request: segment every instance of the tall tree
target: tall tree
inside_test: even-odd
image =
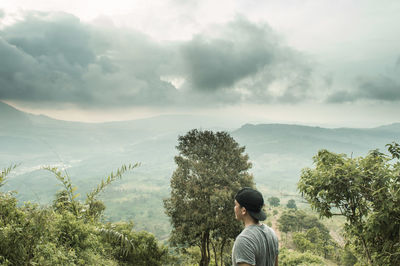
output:
[[[171,197],[163,201],[166,213],[171,219],[172,226],[171,243],[177,246],[186,247],[199,246],[201,253],[201,266],[210,264],[210,248],[214,252],[215,264],[218,265],[218,253],[222,265],[224,247],[230,243],[241,230],[241,224],[235,220],[233,209],[234,205],[233,199],[236,192],[241,188],[246,186],[250,187],[254,186],[252,174],[247,173],[251,166],[248,155],[244,153],[246,147],[241,147],[227,132],[200,131],[195,129],[178,138],[178,147],[179,155],[175,157],[177,167],[171,178]]]
[[[349,240],[364,253],[368,264],[379,265],[400,265],[400,165],[399,161],[400,149],[398,144],[394,143],[389,145],[390,157],[376,150],[371,151],[366,157],[350,158],[343,154],[336,154],[323,149],[314,157],[315,169],[307,168],[303,170],[298,188],[305,198],[321,216],[328,217],[335,215],[343,215],[347,220],[345,228]]]

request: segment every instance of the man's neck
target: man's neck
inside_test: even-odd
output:
[[[243,220],[244,226],[247,227],[252,225],[256,225],[260,223],[256,223],[251,217],[245,217]]]

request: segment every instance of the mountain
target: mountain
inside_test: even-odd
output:
[[[37,154],[41,154],[55,151],[58,153],[73,155],[77,153],[87,153],[118,152],[125,149],[132,150],[135,145],[148,141],[151,145],[155,139],[171,139],[175,142],[178,135],[183,134],[192,128],[196,127],[211,128],[213,124],[208,121],[213,120],[208,117],[202,116],[179,115],[161,116],[146,119],[118,122],[96,123],[90,123],[72,122],[57,120],[41,115],[35,115],[22,112],[4,103],[0,103],[0,144],[7,145],[7,154],[12,154],[20,156],[27,155],[20,146],[30,148],[26,151],[32,152],[34,148]]]
[[[400,128],[400,124],[394,124],[387,126],[369,129],[363,129],[341,128],[333,129],[296,125],[268,124],[255,125],[247,124],[232,133],[236,137],[246,143],[251,150],[261,152],[267,151],[283,153],[298,153],[307,156],[313,155],[318,150],[323,148],[343,153],[356,153],[358,156],[372,148],[382,148],[389,142],[399,139]]]
[[[253,171],[257,184],[265,186],[265,190],[272,194],[275,191],[295,191],[297,182],[299,178],[302,168],[308,167],[312,166],[312,158],[319,150],[324,149],[339,153],[343,153],[353,157],[360,156],[365,156],[370,150],[379,148],[382,152],[386,150],[385,145],[394,141],[400,142],[400,124],[394,124],[376,128],[366,129],[339,128],[333,129],[296,125],[270,124],[261,124],[257,125],[247,124],[231,133],[234,138],[240,143],[246,146],[246,149],[253,163]]]
[[[0,101],[0,168],[6,167],[13,163],[20,163],[1,190],[16,190],[20,201],[31,201],[49,205],[54,198],[54,193],[60,188],[59,183],[52,174],[40,169],[45,165],[57,166],[66,171],[83,196],[112,171],[124,164],[140,162],[141,166],[129,173],[110,187],[102,196],[107,206],[106,219],[114,221],[133,219],[138,229],[145,229],[154,233],[161,238],[166,237],[170,230],[168,220],[164,213],[162,199],[168,196],[171,174],[175,168],[174,157],[177,153],[175,148],[178,136],[184,134],[192,128],[196,128],[228,131],[246,150],[253,165],[252,171],[258,188],[267,196],[296,197],[296,185],[302,168],[312,166],[312,157],[321,149],[326,149],[351,156],[365,156],[369,150],[378,148],[385,152],[385,144],[395,141],[400,142],[400,123],[367,129],[339,128],[334,129],[297,125],[275,124],[246,124],[234,130],[229,130],[225,121],[205,116],[178,115],[160,116],[147,119],[101,123],[85,123],[56,120],[45,116],[29,114],[18,110]]]

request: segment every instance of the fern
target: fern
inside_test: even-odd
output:
[[[74,212],[77,216],[79,214],[79,210],[77,206],[76,198],[80,195],[79,193],[75,193],[77,189],[77,187],[73,186],[70,178],[68,174],[66,173],[64,177],[63,173],[56,167],[44,166],[46,167],[42,167],[42,169],[47,170],[53,173],[59,181],[63,184],[64,188],[64,189],[67,193],[69,202],[71,203],[73,214]]]
[[[119,245],[121,249],[122,254],[126,257],[132,253],[134,249],[134,245],[132,241],[128,239],[128,237],[122,233],[119,232],[112,229],[101,228],[98,231],[102,236],[106,238],[107,241],[119,243]]]
[[[112,172],[106,179],[102,180],[100,184],[92,191],[88,193],[85,201],[85,205],[86,211],[83,206],[76,199],[81,195],[78,193],[76,193],[77,187],[73,186],[69,175],[65,171],[65,175],[56,167],[49,167],[51,166],[42,167],[42,169],[47,170],[53,173],[56,177],[62,184],[64,186],[64,190],[67,195],[67,203],[70,203],[65,205],[65,200],[63,200],[64,203],[60,206],[70,206],[73,213],[78,216],[82,210],[85,213],[86,217],[89,217],[97,219],[105,208],[103,204],[99,201],[95,200],[96,196],[102,192],[106,187],[114,181],[121,178],[124,173],[140,165],[137,163],[135,164],[123,165],[118,169],[117,169],[116,173]],[[57,197],[57,199],[62,199],[62,197]],[[56,207],[59,207],[56,201]],[[61,194],[58,196],[63,196]]]
[[[137,163],[136,164],[122,165],[119,169],[118,168],[116,173],[112,172],[111,173],[106,179],[101,181],[101,182],[94,190],[87,194],[86,202],[87,204],[94,200],[97,195],[101,193],[104,189],[114,181],[121,178],[124,173],[137,167],[141,164]]]
[[[5,168],[1,171],[0,176],[0,187],[4,185],[5,183],[5,179],[10,172],[16,168],[19,164],[17,165],[18,164],[14,164],[12,165],[7,168]]]

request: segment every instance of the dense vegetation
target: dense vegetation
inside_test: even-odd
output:
[[[345,217],[346,221],[344,229],[348,247],[352,248],[358,256],[360,264],[379,265],[400,265],[400,146],[396,143],[387,145],[390,156],[373,149],[366,157],[349,158],[343,154],[336,154],[323,149],[314,157],[315,169],[308,168],[304,169],[298,186],[299,190],[315,210],[323,217],[330,217],[337,215]]]
[[[331,237],[329,229],[316,217],[312,213],[301,210],[296,210],[289,208],[284,208],[278,218],[279,230],[282,233],[281,238],[281,248],[283,251],[283,255],[281,251],[280,262],[284,265],[292,265],[316,263],[322,264],[325,261],[340,262],[341,258],[341,250],[337,242]]]
[[[289,199],[285,207],[280,207],[280,198],[269,196],[268,201],[275,220],[275,229],[281,233],[281,246],[280,261],[281,265],[324,265],[328,264],[345,265],[400,265],[400,163],[395,160],[400,158],[400,146],[394,143],[388,145],[390,156],[383,154],[377,150],[371,151],[366,157],[349,158],[345,155],[322,150],[314,157],[315,169],[307,168],[303,170],[298,187],[303,196],[320,216],[330,218],[337,215],[344,216],[343,231],[338,231],[339,239],[333,239],[331,230],[309,211],[299,210],[294,199]],[[174,227],[172,239],[184,249],[198,245],[198,249],[190,250],[192,256],[206,247],[197,236],[204,236],[204,232],[212,232],[213,220],[206,217],[218,217],[213,208],[209,211],[200,206],[213,206],[206,188],[212,190],[221,183],[218,174],[207,175],[213,171],[218,171],[225,164],[219,159],[213,158],[214,154],[222,153],[223,146],[214,145],[213,141],[207,142],[203,132],[194,131],[181,138],[178,148],[181,153],[176,159],[178,166],[171,181],[172,191],[171,198],[166,206]],[[202,253],[198,258],[201,265],[208,265]],[[196,226],[201,229],[191,231],[185,226]],[[190,219],[193,215],[199,219],[194,222]],[[208,139],[213,139],[213,134],[208,132]],[[225,160],[229,160],[230,156],[220,156]],[[210,265],[219,265],[217,260]],[[208,186],[202,187],[202,182]],[[268,222],[272,226],[271,218]],[[217,258],[217,253],[212,257]],[[229,254],[229,248],[225,253]]]
[[[45,168],[53,173],[63,186],[62,190],[58,191],[52,206],[41,206],[27,202],[21,206],[17,206],[17,201],[13,192],[0,193],[0,264],[5,265],[162,265],[168,262],[169,257],[167,248],[159,244],[154,236],[147,232],[137,232],[133,230],[133,223],[122,222],[118,223],[100,223],[100,218],[105,209],[104,204],[96,198],[110,183],[121,177],[123,173],[135,167],[130,165],[121,167],[116,173],[112,173],[91,192],[86,195],[86,199],[83,203],[77,200],[76,188],[72,185],[68,176],[55,168]],[[7,176],[15,166],[2,170],[0,177],[0,186],[4,184]]]
[[[105,205],[98,197],[109,185],[135,166],[124,166],[112,173],[84,197],[78,194],[67,173],[51,167],[46,168],[63,187],[56,193],[51,204],[41,205],[28,202],[18,203],[16,192],[0,192],[0,265],[199,265],[230,265],[230,256],[233,240],[243,227],[234,219],[233,206],[234,193],[243,186],[254,186],[253,176],[248,172],[251,166],[245,150],[228,133],[192,130],[178,139],[178,154],[175,158],[176,168],[171,178],[171,189],[169,197],[164,201],[164,207],[170,219],[172,230],[169,242],[170,247],[160,244],[155,236],[145,231],[136,231],[133,222],[104,222]],[[274,228],[280,237],[279,265],[400,265],[400,146],[395,143],[388,145],[389,155],[374,150],[364,157],[353,157],[322,150],[314,157],[315,168],[305,168],[302,172],[297,188],[310,205],[300,201],[299,196],[267,193],[267,223]],[[4,187],[8,174],[14,170],[15,165],[1,171],[0,187]],[[149,197],[165,198],[167,193],[154,190]],[[142,215],[150,219],[154,218],[156,210],[147,209]],[[162,231],[170,229],[166,221]],[[131,192],[124,192],[124,197],[131,196]],[[135,179],[135,191],[140,191]],[[128,204],[124,208],[137,208]],[[119,189],[107,192],[120,193]],[[319,219],[315,214],[329,219]],[[143,202],[152,199],[140,198]]]

